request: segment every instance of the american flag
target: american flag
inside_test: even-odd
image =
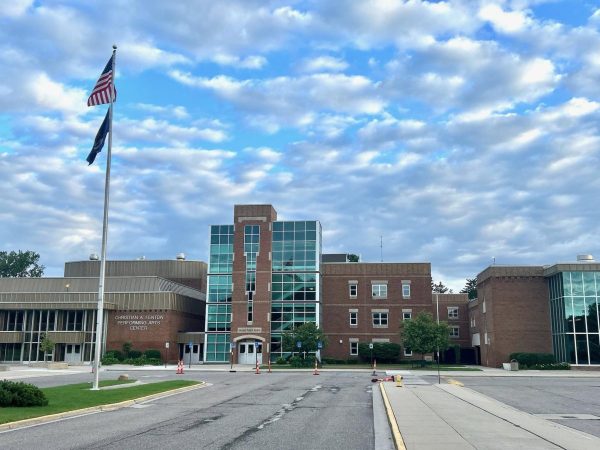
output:
[[[110,103],[110,90],[113,79],[113,62],[114,54],[108,62],[97,82],[91,94],[88,99],[87,104],[89,106],[93,106]],[[114,102],[116,99],[116,90],[113,85],[114,94],[113,97]]]

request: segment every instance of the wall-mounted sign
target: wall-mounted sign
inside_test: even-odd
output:
[[[237,329],[237,333],[262,333],[262,327],[238,327]]]
[[[164,319],[164,315],[146,314],[124,314],[115,316],[115,319],[118,326],[128,326],[130,331],[146,331],[153,327],[160,325],[162,320]]]

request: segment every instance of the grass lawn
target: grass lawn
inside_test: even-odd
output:
[[[92,383],[84,383],[53,387],[41,389],[45,394],[50,403],[46,406],[26,407],[12,407],[0,408],[0,424],[31,418],[54,414],[79,409],[95,406],[111,404],[138,398],[179,388],[198,384],[198,381],[182,380],[174,380],[133,386],[125,388],[94,391],[90,390]],[[114,380],[100,381],[100,387],[131,382],[132,380],[123,382]]]

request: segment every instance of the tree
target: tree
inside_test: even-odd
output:
[[[0,277],[41,277],[45,268],[43,265],[39,265],[38,263],[40,256],[38,253],[31,251],[24,251],[19,250],[18,252],[12,251],[8,252],[4,251],[0,251]]]
[[[447,292],[449,293],[453,293],[452,289],[450,289],[444,285],[442,281],[440,281],[436,284],[435,284],[432,279],[431,286],[433,294],[434,293],[440,293],[442,294]]]
[[[55,344],[52,340],[50,340],[46,334],[43,334],[40,343],[40,350],[44,352],[44,359],[46,359],[46,354],[51,353],[53,354],[54,350]]]
[[[350,262],[359,262],[360,259],[358,255],[354,254],[347,254],[347,261]]]
[[[467,293],[469,299],[473,299],[477,298],[477,277],[476,277],[472,279],[467,278],[465,286],[461,289],[460,293]]]
[[[297,351],[310,353],[311,352],[315,352],[318,348],[318,341],[322,341],[322,346],[325,347],[326,343],[326,338],[321,329],[317,328],[316,323],[308,322],[294,328],[292,331],[287,331],[282,334],[282,347],[284,352],[292,352]],[[301,348],[297,348],[297,341],[302,343]]]
[[[440,352],[446,350],[449,346],[449,326],[444,322],[437,324],[430,313],[421,312],[412,320],[401,322],[401,333],[403,341],[403,345],[416,353],[421,354],[423,359],[425,354],[439,350]]]

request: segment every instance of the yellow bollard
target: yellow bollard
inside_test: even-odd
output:
[[[396,375],[395,378],[396,383],[396,387],[403,387],[403,377],[400,375]]]

